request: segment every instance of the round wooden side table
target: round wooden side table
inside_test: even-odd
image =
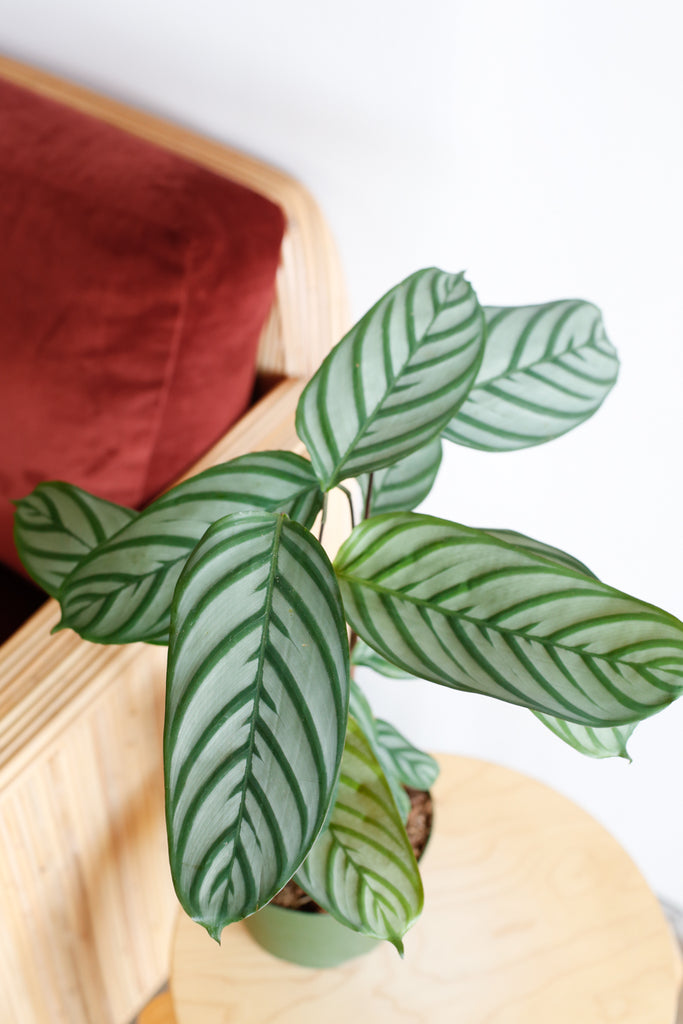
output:
[[[220,947],[182,913],[179,918],[172,955],[171,991],[177,1024],[410,1024],[674,1024],[682,964],[659,904],[632,861],[615,840],[584,811],[546,786],[510,770],[471,759],[441,756],[442,773],[435,787],[435,829],[423,862],[426,910],[406,938],[403,962],[388,943],[362,958],[332,970],[304,969],[264,954],[240,924],[225,929]]]

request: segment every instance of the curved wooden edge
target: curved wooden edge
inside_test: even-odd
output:
[[[348,327],[348,302],[337,250],[327,225],[315,201],[305,188],[285,173],[254,158],[178,125],[139,111],[6,57],[0,56],[0,77],[87,114],[189,159],[223,176],[261,193],[279,205],[285,213],[287,227],[276,285],[276,302],[273,313],[262,335],[258,359],[259,369],[265,374],[292,377],[309,377]]]

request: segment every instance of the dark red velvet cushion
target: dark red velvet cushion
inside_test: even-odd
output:
[[[139,508],[204,452],[244,412],[253,387],[257,340],[272,303],[284,223],[281,211],[265,198],[103,123],[5,83],[0,85],[0,560],[16,568],[10,499],[20,498],[44,479],[65,479],[110,500]]]

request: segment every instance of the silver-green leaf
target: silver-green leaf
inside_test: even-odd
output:
[[[567,567],[594,579],[598,577],[582,562],[573,556],[556,547],[529,537],[516,531],[501,529],[487,529],[485,532],[494,538],[530,551],[557,564]]]
[[[404,788],[398,773],[394,770],[394,766],[381,744],[376,720],[366,696],[355,681],[351,680],[349,712],[361,729],[382,769],[393,796],[402,821],[406,822],[411,806],[410,799]]]
[[[211,527],[190,557],[176,589],[170,642],[164,744],[167,825],[172,876],[181,905],[217,939],[225,925],[253,913],[271,899],[300,865],[322,827],[336,787],[345,738],[349,682],[348,647],[338,588],[327,556],[310,532],[283,516],[257,511],[228,516]]]
[[[350,928],[391,942],[402,952],[402,938],[420,914],[423,904],[423,891],[419,871],[407,836],[381,768],[359,726],[349,717],[346,743],[342,763],[338,793],[329,821],[296,875],[296,880],[324,909]]]
[[[474,380],[483,352],[484,317],[473,290],[462,274],[454,275],[432,268],[415,273],[385,295],[334,348],[304,390],[297,409],[296,430],[307,447],[323,489],[329,489],[344,479],[382,468],[405,457],[439,434],[464,400]]]
[[[536,717],[557,736],[580,753],[595,758],[621,757],[630,761],[627,746],[627,742],[638,724],[637,722],[615,727],[596,728],[584,726],[555,717],[536,713]]]
[[[380,654],[359,638],[352,651],[352,664],[357,666],[366,667],[388,678],[403,680],[415,678],[412,673],[400,666],[396,665]]]
[[[373,474],[369,506],[369,515],[375,515],[393,511],[401,511],[412,510],[424,500],[430,492],[436,478],[442,459],[442,443],[439,436],[428,442],[405,458]],[[369,475],[364,475],[359,480],[363,497],[367,500],[369,486]]]
[[[35,581],[51,596],[56,596],[64,581],[87,555],[137,516],[135,511],[97,497],[73,485],[58,480],[40,484],[27,496],[16,503],[14,530],[15,543],[24,566]]]
[[[397,776],[403,785],[414,789],[427,790],[435,783],[439,773],[439,765],[432,756],[416,747],[390,723],[382,719],[376,719],[376,736],[383,753],[381,760],[385,771],[389,771]]]
[[[487,338],[483,359],[475,382],[466,399],[444,431],[444,437],[459,444],[487,451],[508,451],[536,445],[560,436],[589,418],[599,407],[615,382],[619,370],[616,352],[606,335],[599,310],[590,303],[579,300],[564,300],[536,306],[516,307],[485,307]]]
[[[103,643],[124,643],[138,641],[167,643],[173,591],[189,554],[211,524],[226,515],[253,508],[284,513],[310,527],[322,503],[322,494],[309,462],[298,455],[283,451],[251,453],[207,470],[173,488],[147,508],[142,514],[91,553],[68,579],[59,594],[62,610],[61,628],[70,627],[86,639]]]
[[[594,578],[516,544],[510,544],[483,531],[413,513],[395,514],[370,519],[357,526],[340,549],[335,564],[348,622],[357,633],[383,655],[419,677],[459,689],[482,693],[587,726],[614,726],[638,720],[667,705],[683,692],[683,624],[666,612],[614,590]]]

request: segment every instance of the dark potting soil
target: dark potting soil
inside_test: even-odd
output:
[[[433,816],[433,806],[430,792],[405,787],[411,802],[411,808],[406,823],[406,830],[417,860],[419,860],[426,846],[431,832]],[[294,881],[290,880],[271,902],[275,905],[286,908],[312,913],[322,912],[320,906],[311,899]]]

